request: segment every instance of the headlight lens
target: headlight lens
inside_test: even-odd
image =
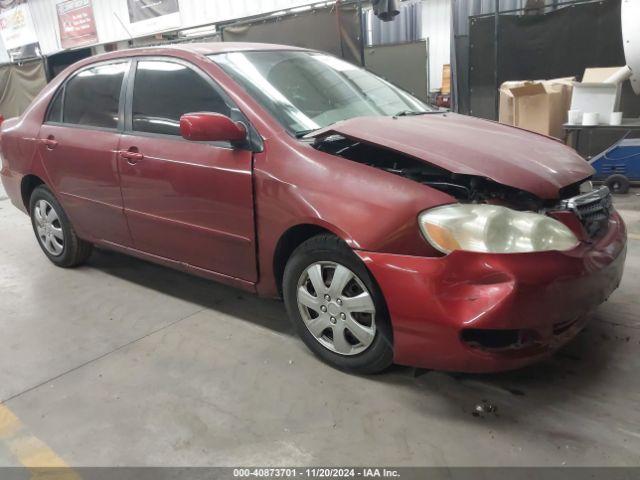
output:
[[[436,208],[422,213],[419,217],[419,225],[426,239],[437,249],[444,253],[449,253],[455,250],[490,253],[519,253],[557,250],[562,251],[571,249],[578,245],[578,240],[568,227],[553,218],[536,213],[516,211],[505,207],[485,204],[456,204]]]

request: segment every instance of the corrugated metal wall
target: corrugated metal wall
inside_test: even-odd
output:
[[[2,39],[0,36],[0,64],[10,63],[10,58],[7,52]]]
[[[30,0],[28,1],[34,25],[40,45],[41,51],[45,56],[60,50],[59,43],[60,45],[56,8],[57,1],[52,0]],[[94,3],[100,3],[100,0],[94,0]]]
[[[421,17],[420,22],[415,22],[421,30],[418,34],[418,39],[428,39],[429,47],[429,90],[439,90],[442,85],[442,75],[443,65],[450,63],[451,38],[451,0],[422,0],[420,5]],[[415,41],[409,29],[398,20],[386,23],[376,19],[371,9],[369,9],[366,16],[367,34],[367,45],[376,45],[392,43]],[[405,5],[401,10],[401,15],[406,15],[414,13],[414,9],[410,9]]]
[[[180,0],[180,6],[182,14],[182,20],[185,27],[198,25],[204,23],[208,23],[219,22],[272,12],[285,9],[322,2],[317,0],[313,1],[305,0],[217,0],[213,1],[209,0]]]
[[[413,0],[404,2],[399,5],[399,15],[392,21],[386,22],[379,19],[374,13],[373,9],[367,9],[365,13],[365,24],[367,31],[367,46],[374,46],[395,43],[399,43],[416,42],[425,38],[422,23],[423,16],[422,12],[426,2]]]
[[[181,28],[188,28],[210,23],[225,21],[257,15],[310,4],[320,3],[316,0],[179,0],[181,15]],[[110,43],[129,39],[129,18],[126,0],[93,0],[94,15],[100,43]],[[43,54],[48,55],[61,50],[55,5],[62,0],[28,0]]]
[[[180,0],[181,28],[188,28],[210,23],[220,22],[273,12],[295,7],[319,3],[320,0]],[[430,67],[431,89],[437,89],[441,87],[442,65],[450,63],[450,44],[451,2],[460,0],[424,0],[422,20],[423,38],[428,38],[430,47]],[[100,43],[111,43],[130,39],[128,10],[126,0],[93,0],[94,15]],[[49,55],[61,51],[56,11],[56,4],[63,0],[28,0],[43,55]],[[0,64],[9,60],[0,43]],[[505,2],[521,2],[525,0],[501,0]],[[484,4],[495,0],[477,0]],[[472,3],[476,0],[466,0]]]

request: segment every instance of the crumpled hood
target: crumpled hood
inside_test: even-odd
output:
[[[451,113],[400,117],[359,117],[340,122],[313,133],[310,137],[321,138],[335,133],[351,139],[378,145],[410,156],[454,173],[485,177],[501,184],[517,188],[531,193],[542,199],[555,199],[559,197],[559,190],[593,175],[594,169],[573,150],[550,138],[493,122]]]

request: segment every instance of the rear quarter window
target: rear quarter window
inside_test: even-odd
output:
[[[60,88],[54,97],[53,101],[50,104],[46,120],[48,122],[62,123],[62,104],[64,88]]]

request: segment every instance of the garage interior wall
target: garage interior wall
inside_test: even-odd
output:
[[[228,26],[223,29],[223,41],[273,43],[291,45],[318,50],[325,51],[356,64],[360,64],[360,44],[358,40],[360,33],[360,23],[357,5],[351,4],[336,9],[332,6],[326,8],[316,9],[282,17],[250,23]]]
[[[626,65],[620,27],[620,0],[607,0],[577,4],[570,8],[563,8],[541,15],[500,15],[500,29],[498,82],[575,76],[580,79],[585,69],[591,67],[617,67]],[[469,53],[470,115],[494,119],[497,92],[495,76],[495,60],[494,16],[471,17],[469,34],[470,44]],[[626,103],[623,98],[623,110],[631,116],[637,115],[633,103]],[[564,48],[558,49],[558,44]]]
[[[403,2],[399,6],[399,15],[392,21],[382,21],[375,15],[373,9],[367,9],[365,18],[367,46],[371,46],[412,42],[423,39],[422,16],[422,10],[426,3],[425,1],[414,1]]]
[[[416,42],[400,44],[391,44],[366,47],[365,52],[365,62],[366,68],[407,91],[424,101],[428,101],[428,40],[422,40]]]
[[[184,29],[212,23],[223,22],[318,3],[318,1],[302,0],[226,0],[207,1],[197,0],[179,0],[181,21],[179,28]],[[442,65],[450,63],[450,32],[452,0],[419,0],[410,3],[422,3],[422,34],[420,38],[429,39],[430,53],[430,90],[441,89]],[[127,4],[126,0],[92,0],[99,43],[109,43],[125,41],[131,39]],[[50,55],[61,51],[56,10],[56,4],[61,0],[28,0],[29,5],[43,55]],[[8,62],[9,58],[4,47],[0,44],[0,64]]]
[[[0,36],[0,65],[7,63],[9,63],[11,60],[5,47],[2,39]]]
[[[443,65],[450,64],[450,45],[452,0],[423,0],[416,2],[407,2],[408,5],[400,4],[401,15],[407,15],[413,13],[412,5],[419,4],[420,9],[415,9],[419,14],[421,18],[414,22],[419,25],[420,31],[415,39],[410,28],[404,26],[399,18],[391,22],[383,22],[373,15],[372,9],[368,11],[366,16],[367,30],[367,45],[372,46],[414,42],[420,39],[428,40],[429,48],[429,91],[440,90],[442,86],[442,79]]]
[[[177,28],[189,28],[212,23],[221,22],[317,3],[319,1],[301,0],[217,0],[213,1],[191,0],[179,0],[181,23]],[[110,43],[131,39],[128,10],[126,0],[92,0],[99,43]],[[28,0],[35,28],[38,34],[42,54],[48,55],[61,51],[57,20],[56,5],[61,0]]]
[[[450,64],[451,40],[451,10],[452,12],[451,0],[425,0],[422,13],[423,37],[429,41],[429,86],[431,91],[441,89],[442,85],[443,65]]]
[[[452,89],[454,110],[460,113],[470,114],[469,95],[470,91],[469,78],[469,45],[469,28],[471,17],[495,13],[496,0],[452,0],[451,8],[452,16],[451,26],[453,33],[452,40],[453,44],[452,61],[452,76],[453,84]],[[499,0],[500,11],[514,11],[526,8],[527,0]],[[528,13],[533,14],[548,13],[564,7],[559,0],[544,0],[545,10],[537,9]],[[523,12],[513,12],[518,15]]]

